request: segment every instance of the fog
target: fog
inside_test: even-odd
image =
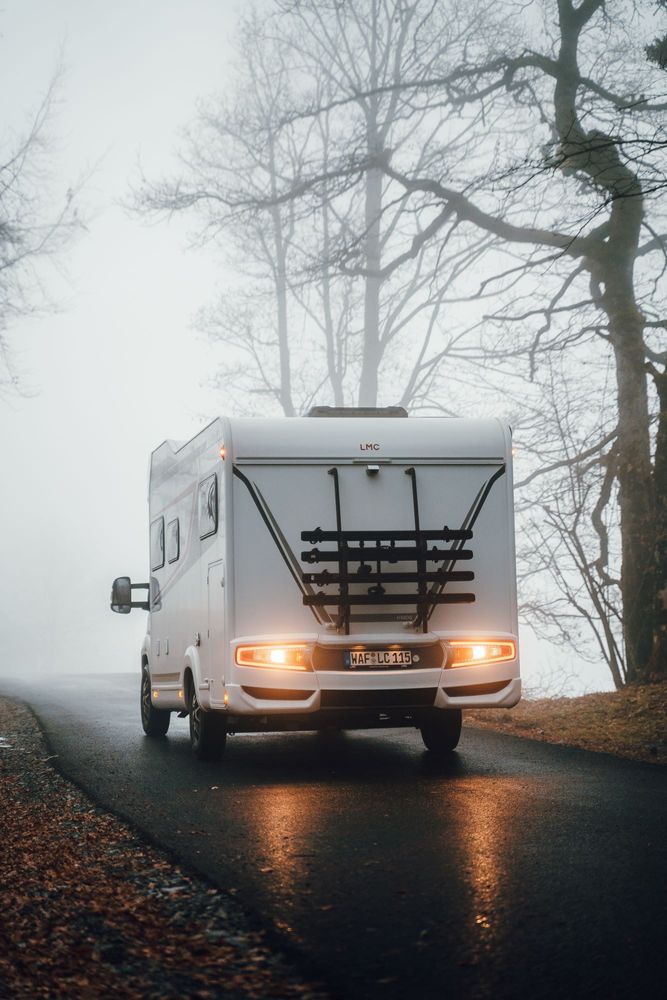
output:
[[[234,15],[233,4],[211,2],[75,3],[11,2],[0,15],[2,119],[20,130],[40,102],[61,54],[65,68],[53,130],[57,135],[53,188],[60,193],[88,172],[81,208],[88,227],[61,261],[66,270],[46,269],[43,275],[59,308],[55,315],[19,320],[10,331],[29,397],[1,399],[0,446],[3,460],[0,633],[4,673],[135,669],[146,616],[141,612],[123,618],[108,611],[111,578],[124,572],[142,580],[146,575],[147,470],[150,451],[166,437],[191,436],[214,405],[202,388],[209,362],[208,349],[191,331],[191,317],[220,276],[210,259],[185,251],[186,231],[176,223],[168,229],[143,226],[121,207],[139,157],[148,169],[169,166],[178,128],[185,123],[198,96],[224,85],[226,45]]]
[[[0,15],[2,121],[20,130],[47,88],[60,57],[65,68],[52,130],[56,136],[52,184],[59,193],[87,174],[80,210],[87,226],[65,255],[42,275],[58,311],[18,320],[10,331],[27,392],[23,397],[6,396],[0,400],[0,444],[3,467],[1,496],[0,671],[7,674],[136,670],[146,614],[112,615],[108,607],[112,577],[127,573],[136,581],[147,579],[147,476],[150,451],[165,438],[187,439],[226,405],[205,384],[215,362],[207,343],[192,330],[193,315],[221,284],[220,262],[202,250],[188,250],[188,228],[182,219],[150,226],[123,208],[139,159],[147,172],[169,173],[180,129],[190,120],[198,97],[225,89],[236,5],[218,0],[117,2],[10,0]],[[525,633],[522,670],[529,686],[566,676],[569,692],[612,687],[604,664],[581,664],[570,650],[560,650]]]

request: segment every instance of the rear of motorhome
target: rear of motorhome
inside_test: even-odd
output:
[[[458,745],[462,708],[513,706],[520,698],[510,427],[496,420],[407,417],[402,410],[337,410],[321,406],[302,419],[217,419],[187,443],[164,442],[151,456],[149,496],[150,583],[134,584],[125,576],[113,582],[112,609],[125,614],[136,607],[148,610],[148,629],[141,651],[141,718],[148,736],[165,735],[172,711],[189,717],[192,748],[200,759],[216,759],[223,753],[227,734],[287,730],[417,727],[430,751],[444,754]]]

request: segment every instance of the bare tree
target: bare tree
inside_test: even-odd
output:
[[[489,242],[488,236],[446,253],[426,240],[401,272],[383,271],[385,257],[392,260],[409,222],[405,217],[409,196],[380,169],[351,166],[387,155],[390,149],[422,148],[426,168],[433,135],[443,131],[442,115],[402,97],[395,82],[440,59],[454,37],[431,0],[352,2],[345,4],[307,2],[278,4],[278,14],[266,20],[249,14],[241,25],[240,63],[231,99],[213,99],[200,106],[198,120],[187,136],[179,175],[159,183],[145,181],[135,195],[139,211],[162,214],[196,211],[201,224],[195,240],[233,248],[235,270],[244,272],[243,280],[202,313],[201,324],[210,336],[232,350],[221,378],[277,402],[287,415],[302,411],[314,399],[375,405],[381,393],[405,405],[430,406],[433,373],[451,348],[451,339],[444,337],[439,314],[445,293]],[[449,154],[461,159],[470,152],[466,122],[447,140]],[[459,46],[470,26],[471,15],[456,26]],[[354,99],[366,89],[385,88],[385,93]],[[448,256],[451,267],[440,270],[434,264]]]
[[[208,315],[213,328],[247,352],[259,383],[290,414],[321,390],[341,402],[356,382],[358,400],[369,405],[383,395],[383,371],[396,399],[415,407],[458,413],[485,383],[496,393],[521,374],[538,393],[531,412],[517,400],[519,438],[536,462],[520,502],[539,558],[525,562],[527,576],[552,579],[564,604],[552,615],[549,596],[541,602],[543,618],[556,624],[572,613],[588,622],[617,683],[663,676],[667,665],[667,549],[665,373],[665,312],[658,290],[667,259],[667,246],[658,197],[666,182],[661,161],[662,84],[635,38],[639,14],[631,3],[617,0],[613,18],[601,0],[556,0],[543,6],[480,5],[422,0],[349,0],[275,0],[279,16],[267,19],[268,35],[285,53],[266,62],[263,73],[274,95],[258,136],[247,113],[237,118],[247,153],[281,148],[280,165],[254,187],[232,156],[228,129],[221,144],[193,144],[181,178],[143,193],[143,207],[169,211],[207,207],[201,240],[236,231],[237,248],[264,236],[265,255],[256,264],[275,277],[271,294],[236,312],[232,325],[220,310]],[[593,352],[597,360],[588,381],[578,381],[582,399],[571,397],[571,377]],[[321,366],[303,363],[315,330],[322,349]],[[284,322],[262,326],[261,317],[282,306]],[[265,239],[278,220],[289,236],[285,242]],[[588,412],[594,415],[576,430],[564,415]],[[277,343],[280,363],[267,371],[265,361]],[[299,402],[294,403],[294,372],[301,374]]]
[[[533,365],[548,333],[568,348],[568,331],[557,323],[558,311],[594,312],[593,328],[606,344],[614,365],[617,415],[614,466],[622,550],[620,581],[623,632],[628,682],[666,675],[667,647],[664,562],[655,557],[665,537],[664,505],[656,502],[656,474],[665,465],[661,452],[652,460],[652,446],[664,447],[664,410],[655,444],[650,430],[657,403],[647,384],[647,361],[658,382],[664,377],[665,352],[663,304],[654,299],[644,310],[640,305],[641,288],[656,281],[667,249],[657,196],[666,182],[658,145],[653,140],[666,106],[661,97],[663,80],[644,75],[639,86],[642,56],[633,38],[632,5],[617,2],[615,19],[601,0],[555,0],[529,44],[520,45],[531,25],[508,4],[506,8],[508,23],[515,22],[517,43],[499,54],[497,43],[441,73],[401,81],[401,89],[417,94],[437,93],[451,106],[480,106],[521,124],[511,143],[496,143],[484,167],[464,186],[441,159],[426,172],[392,153],[380,164],[386,175],[412,196],[412,209],[423,225],[412,237],[410,252],[420,251],[423,233],[431,239],[441,213],[444,221],[453,217],[468,227],[497,237],[523,258],[518,265],[521,275],[534,275],[539,260],[549,286],[554,271],[561,276],[546,303],[517,311],[515,279],[497,285],[506,289],[513,283],[514,307],[495,317],[515,326],[539,315],[544,321],[525,350]],[[531,43],[542,33],[542,46]]]
[[[39,107],[22,135],[6,129],[0,143],[0,390],[7,392],[23,392],[23,385],[9,337],[12,324],[19,318],[53,307],[43,282],[43,263],[60,252],[79,226],[75,201],[75,190],[71,187],[59,198],[53,196],[50,169],[52,154],[50,129],[59,77],[57,73]]]
[[[291,86],[284,45],[267,38],[256,15],[249,16],[240,27],[238,85],[229,98],[211,98],[200,103],[195,124],[187,131],[181,154],[181,170],[177,177],[157,182],[143,181],[134,198],[139,211],[158,214],[184,212],[194,214],[199,224],[194,237],[196,243],[222,248],[224,260],[241,272],[234,288],[201,312],[200,325],[214,339],[223,344],[232,358],[225,358],[225,382],[237,382],[239,391],[277,403],[288,417],[297,411],[293,393],[289,309],[290,290],[289,261],[295,243],[296,206],[275,202],[279,186],[297,170],[303,153],[303,137],[290,130],[277,135],[272,124],[281,114]],[[259,213],[254,206],[260,200],[272,202],[267,210]]]
[[[605,405],[600,409],[590,407],[591,388],[610,376],[600,345],[591,342],[579,370],[571,370],[570,359],[564,351],[546,356],[532,384],[532,400],[522,399],[515,434],[522,444],[516,488],[519,525],[518,554],[523,593],[530,594],[530,623],[548,637],[575,647],[578,654],[604,659],[618,688],[628,680],[621,629],[620,556],[616,474],[616,414],[610,394],[600,393]],[[514,393],[522,391],[522,378],[517,378]]]
[[[336,138],[333,153],[326,161],[311,156],[308,170],[295,177],[281,197],[285,200],[299,199],[316,206],[329,203],[344,221],[337,234],[338,251],[332,261],[341,272],[363,280],[363,328],[357,397],[360,404],[375,405],[382,391],[383,369],[403,404],[427,405],[431,376],[451,347],[441,336],[440,314],[444,297],[464,270],[478,259],[487,237],[466,246],[459,241],[449,259],[456,264],[449,271],[435,265],[445,252],[442,245],[435,249],[426,239],[435,227],[431,221],[428,234],[419,229],[411,250],[401,253],[406,230],[412,226],[410,198],[381,167],[388,157],[415,150],[419,168],[427,170],[436,149],[457,163],[474,156],[470,116],[449,124],[441,106],[422,103],[402,88],[402,81],[427,73],[456,53],[462,53],[473,26],[489,23],[487,11],[479,4],[443,6],[428,0],[351,0],[343,5],[334,0],[280,0],[277,31],[287,29],[309,75],[325,74],[327,87],[300,94],[285,122],[291,124],[317,119]],[[453,244],[457,226],[446,210],[437,216],[440,233],[449,221]],[[403,265],[401,276],[396,273],[396,254]]]
[[[657,65],[663,70],[667,70],[667,31],[661,35],[657,37],[650,43],[645,48],[646,55],[649,60]],[[663,12],[663,14],[667,14],[667,0],[655,0],[655,6]]]

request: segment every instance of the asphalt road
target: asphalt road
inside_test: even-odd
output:
[[[460,749],[446,765],[432,761],[415,730],[346,734],[331,742],[311,733],[231,737],[222,764],[200,764],[190,754],[186,720],[175,720],[165,740],[144,738],[138,716],[138,674],[61,679],[0,689],[22,695],[35,709],[62,770],[106,806],[129,819],[239,899],[252,918],[266,926],[341,998],[514,997],[650,997],[661,994],[665,979],[665,887],[666,775],[660,768],[465,728]]]

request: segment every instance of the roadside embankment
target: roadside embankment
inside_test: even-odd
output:
[[[0,998],[95,998],[120,997],[165,998],[324,998],[324,991],[304,981],[286,961],[269,947],[261,932],[251,930],[232,898],[178,865],[169,856],[145,842],[135,830],[97,806],[53,769],[51,758],[34,717],[26,707],[0,697]]]
[[[562,697],[556,698],[524,699],[513,709],[473,710],[464,712],[464,723],[469,726],[494,730],[513,735],[613,754],[652,763],[663,764],[667,763],[667,683],[627,687],[619,691],[590,694],[573,698]]]

